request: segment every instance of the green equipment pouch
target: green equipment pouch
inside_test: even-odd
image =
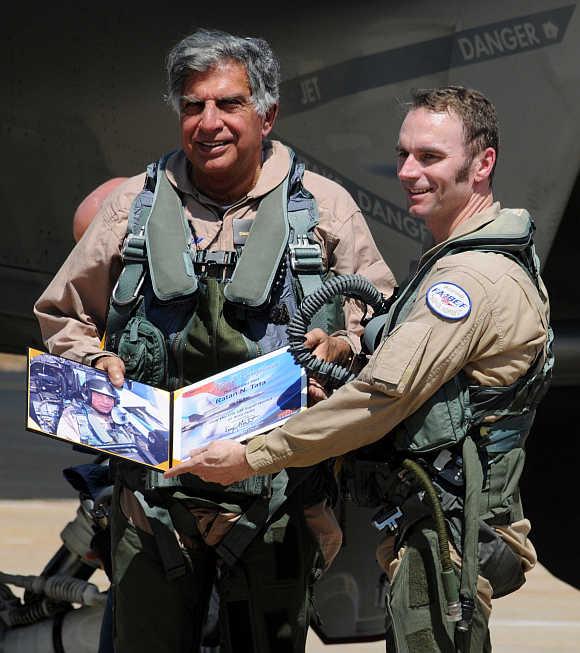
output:
[[[462,376],[458,375],[446,383],[416,411],[395,428],[392,433],[395,448],[402,451],[409,451],[415,453],[424,453],[450,447],[462,441],[469,429],[471,418],[467,385],[463,381]]]
[[[492,587],[494,599],[510,594],[520,588],[526,582],[521,559],[513,550],[500,536],[497,531],[481,520],[479,526],[478,545],[479,573],[489,581]]]
[[[117,353],[125,362],[126,376],[130,379],[144,382],[157,387],[165,387],[168,367],[168,355],[165,339],[161,331],[144,317],[137,315],[130,319],[119,338]]]

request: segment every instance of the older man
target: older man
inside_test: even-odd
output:
[[[279,65],[266,41],[201,30],[179,42],[168,56],[168,99],[179,115],[182,147],[115,189],[35,307],[49,350],[106,370],[114,385],[122,384],[124,376],[175,389],[277,348],[287,343],[286,325],[302,296],[315,290],[329,274],[363,273],[389,295],[395,281],[379,254],[357,205],[340,186],[303,169],[285,145],[268,141],[278,110]],[[328,566],[340,545],[340,533],[329,506],[334,478],[323,465],[303,473],[262,477],[223,489],[190,476],[168,481],[155,473],[116,464],[117,484],[113,519],[116,631],[118,651],[188,652],[198,650],[212,586],[220,592],[221,645],[224,651],[303,651],[309,612],[308,597],[314,568]],[[307,342],[317,355],[332,360],[348,360],[359,346],[361,312],[355,302],[329,304],[320,313]],[[187,550],[184,556],[173,534],[174,527]],[[312,383],[312,395],[320,399],[324,390]],[[100,350],[100,338],[107,329],[107,350]]]
[[[487,623],[493,596],[501,596],[517,589],[537,560],[528,536],[530,525],[522,513],[518,485],[524,461],[524,446],[538,402],[546,389],[551,369],[548,299],[532,244],[533,225],[526,210],[502,209],[493,198],[491,182],[498,151],[498,128],[494,106],[479,92],[454,86],[415,93],[401,128],[398,143],[398,174],[412,215],[424,220],[434,240],[421,258],[417,271],[399,295],[386,320],[383,339],[360,376],[326,400],[267,435],[257,436],[246,445],[224,441],[192,453],[191,459],[167,473],[167,477],[189,471],[208,481],[227,483],[256,474],[307,465],[360,448],[343,465],[355,496],[365,505],[383,506],[373,523],[388,534],[377,555],[392,582],[387,608],[391,617],[388,651],[490,651]]]

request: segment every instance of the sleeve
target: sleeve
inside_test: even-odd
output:
[[[380,290],[387,297],[391,296],[396,284],[395,277],[378,250],[367,224],[361,212],[356,210],[342,226],[337,234],[338,240],[330,261],[330,269],[337,274],[358,274],[364,276]],[[364,305],[355,300],[349,299],[345,304],[345,333],[357,353],[360,351],[360,339],[363,330],[360,323],[364,313]]]
[[[285,467],[307,466],[375,442],[414,412],[447,381],[457,374],[470,360],[484,357],[489,349],[499,346],[497,330],[494,326],[490,302],[483,282],[468,271],[458,268],[451,270],[437,270],[429,275],[420,289],[413,308],[406,319],[383,341],[357,379],[341,388],[330,397],[290,420],[267,435],[256,436],[247,446],[246,458],[254,470],[269,474]],[[470,311],[460,319],[450,319],[434,310],[427,301],[427,291],[441,283],[452,283],[461,288],[469,298]]]
[[[110,205],[106,205],[95,217],[85,234],[77,244],[35,305],[34,312],[38,320],[45,344],[50,352],[87,364],[103,353],[101,343],[105,328],[110,295],[121,270],[120,246],[126,230],[126,213],[121,213]]]

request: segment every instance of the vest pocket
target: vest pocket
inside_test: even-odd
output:
[[[508,521],[516,521],[520,515],[511,515],[512,507],[519,511],[519,501],[518,484],[523,470],[525,459],[525,451],[520,447],[504,453],[491,456],[487,466],[487,477],[484,485],[482,497],[482,510],[486,513],[481,516],[487,521],[503,515],[509,516]]]
[[[164,336],[160,330],[146,319],[140,316],[134,316],[127,324],[119,339],[118,354],[124,361],[126,369],[126,376],[130,379],[147,383],[159,387],[164,387],[167,373],[167,348]]]

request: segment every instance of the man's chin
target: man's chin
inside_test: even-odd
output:
[[[427,213],[424,208],[416,205],[408,206],[408,212],[411,217],[424,221],[427,217]]]

